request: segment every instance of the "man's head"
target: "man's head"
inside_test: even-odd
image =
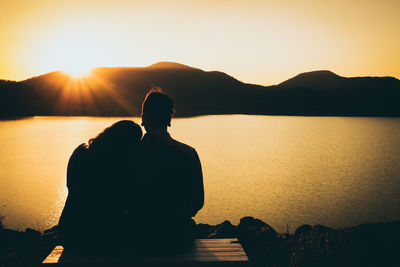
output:
[[[173,101],[169,97],[169,96],[162,92],[161,88],[152,88],[146,96],[143,102],[142,107],[142,124],[145,128],[147,132],[152,131],[166,130],[167,126],[170,126],[172,116],[174,112],[174,105]]]

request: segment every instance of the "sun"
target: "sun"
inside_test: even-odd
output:
[[[90,75],[92,71],[93,68],[89,67],[85,67],[76,66],[69,68],[64,68],[64,70],[62,70],[72,78],[82,78]]]
[[[89,48],[84,47],[73,47],[69,46],[64,49],[64,53],[58,57],[60,64],[60,69],[62,70],[73,78],[81,78],[89,75],[96,66],[95,65],[96,59],[95,55],[90,54]]]
[[[109,38],[97,28],[98,25],[88,25],[78,22],[60,26],[55,30],[51,30],[42,41],[39,47],[46,47],[40,57],[43,60],[37,61],[38,69],[61,70],[74,78],[80,78],[89,74],[92,69],[105,65],[109,65],[107,59],[113,55],[112,50],[109,46],[107,41]]]

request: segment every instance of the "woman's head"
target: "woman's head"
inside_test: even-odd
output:
[[[129,152],[133,148],[138,145],[140,140],[142,137],[142,132],[141,127],[137,124],[130,120],[122,120],[117,122],[106,128],[94,138],[89,140],[88,145],[89,150],[96,152],[118,152],[125,151]]]

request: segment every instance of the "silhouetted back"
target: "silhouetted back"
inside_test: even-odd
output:
[[[117,249],[130,241],[124,231],[129,228],[130,220],[129,215],[132,199],[132,192],[135,188],[135,179],[137,179],[137,162],[140,158],[139,143],[142,133],[140,126],[131,121],[124,120],[118,122],[107,128],[96,137],[90,140],[88,145],[82,144],[76,148],[69,160],[67,172],[67,178],[68,196],[59,222],[60,240],[66,249],[77,250],[85,250],[90,247],[96,250],[108,250],[113,247]]]
[[[172,139],[168,133],[160,134],[146,133],[142,141],[142,167],[143,173],[141,177],[143,191],[142,200],[144,204],[140,212],[147,218],[145,228],[151,230],[146,232],[156,239],[161,240],[175,241],[177,247],[183,246],[193,238],[194,222],[192,219],[202,207],[204,202],[204,196],[203,181],[200,161],[196,151],[191,147]]]
[[[192,219],[204,204],[204,192],[201,165],[198,155],[194,148],[172,139],[167,130],[171,122],[171,117],[174,111],[174,104],[172,100],[158,88],[148,92],[142,106],[142,122],[147,132],[141,142],[142,157],[141,166],[142,171],[139,188],[143,188],[140,194],[142,204],[139,208],[139,214],[143,215],[143,224],[139,227],[144,229],[139,235],[145,246],[154,249],[158,246],[163,249],[168,248],[172,251],[178,251],[189,246],[193,240],[195,223]]]

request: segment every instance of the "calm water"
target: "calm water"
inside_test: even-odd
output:
[[[229,218],[236,225],[242,216],[252,216],[262,219],[281,232],[286,231],[286,223],[292,231],[301,224],[323,224],[334,227],[348,226],[366,222],[376,222],[400,219],[400,118],[300,117],[228,115],[230,116],[209,116],[174,120],[170,131],[172,136],[195,147],[199,153],[203,166],[206,200],[205,206],[195,218],[197,222],[215,224]],[[27,227],[43,230],[57,224],[67,193],[65,175],[68,158],[76,146],[94,136],[105,127],[118,120],[117,118],[65,117],[36,117],[20,120],[0,121],[0,215],[6,216],[4,223],[8,227],[21,230]]]

